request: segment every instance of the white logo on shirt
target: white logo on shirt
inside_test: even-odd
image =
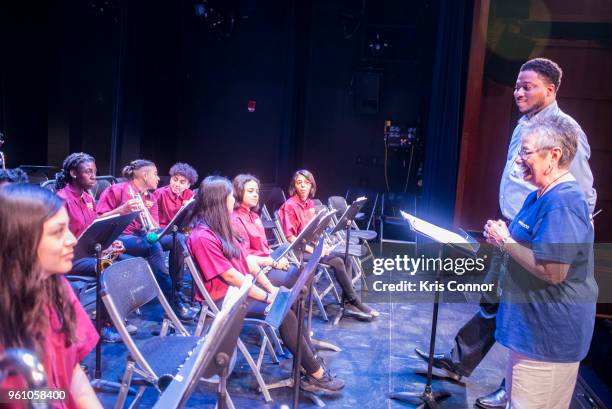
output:
[[[530,226],[529,226],[522,221],[520,220],[519,219],[518,224],[525,229],[529,230],[530,228]]]

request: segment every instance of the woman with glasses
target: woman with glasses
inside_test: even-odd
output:
[[[501,303],[497,316],[496,340],[510,349],[506,378],[510,409],[532,407],[558,409],[569,407],[577,376],[579,363],[587,354],[593,332],[597,294],[593,263],[593,228],[588,205],[583,192],[569,168],[577,150],[578,131],[575,125],[562,117],[549,117],[526,125],[521,142],[522,146],[516,162],[523,174],[523,178],[537,188],[528,196],[513,222],[508,226],[501,220],[488,220],[484,230],[485,237],[507,255]]]

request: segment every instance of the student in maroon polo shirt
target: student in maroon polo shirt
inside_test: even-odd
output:
[[[198,181],[198,175],[195,169],[188,164],[179,162],[173,165],[170,169],[170,181],[169,185],[157,189],[153,192],[157,200],[159,212],[159,221],[160,227],[165,228],[170,222],[183,205],[193,198],[193,191],[189,188]],[[175,296],[178,297],[181,303],[188,305],[189,301],[183,292],[183,259],[180,251],[175,253],[171,262],[175,267],[170,270],[174,273],[171,277],[177,292]],[[177,240],[184,243],[186,239],[182,233],[177,232]]]
[[[249,256],[257,262],[260,267],[271,266],[272,270],[268,273],[268,277],[274,285],[291,288],[297,279],[299,271],[297,267],[289,264],[288,260],[284,257],[276,261],[276,255],[283,251],[286,246],[280,246],[273,252],[268,244],[265,230],[260,217],[257,213],[259,209],[259,181],[255,176],[248,174],[239,174],[232,180],[236,204],[231,216],[233,229],[242,237],[242,245]]]
[[[158,202],[159,216],[159,222],[161,227],[166,227],[182,206],[186,204],[194,195],[190,187],[197,182],[198,175],[195,169],[188,164],[178,162],[171,167],[169,172],[170,176],[170,181],[169,185],[157,189],[153,192]]]
[[[307,170],[298,170],[292,177],[288,190],[290,197],[279,209],[278,213],[286,237],[289,242],[293,241],[315,214],[315,209],[312,199],[316,191],[316,182],[313,174]],[[336,256],[330,256],[330,249],[326,246],[322,261],[331,266],[336,278],[343,292],[343,298],[346,303],[346,308],[350,309],[357,315],[364,315],[366,319],[379,316],[379,312],[362,302],[358,297],[353,287],[350,272],[346,271],[344,260],[340,257]]]
[[[0,281],[0,353],[7,348],[24,348],[33,352],[41,361],[44,367],[48,387],[66,391],[66,400],[53,402],[53,408],[102,408],[79,363],[95,346],[98,340],[98,334],[64,276],[71,268],[76,240],[69,228],[69,219],[62,200],[50,191],[33,185],[13,184],[0,188]],[[0,388],[23,389],[27,387],[25,380],[17,376],[11,376],[0,382]],[[9,404],[12,409],[26,406],[18,404]]]
[[[142,159],[138,159],[125,166],[122,172],[127,181],[115,184],[106,189],[101,196],[96,208],[98,215],[107,216],[114,214],[126,214],[136,211],[145,211],[140,208],[140,200],[132,196],[140,195],[144,205],[148,211],[156,227],[159,227],[158,204],[152,190],[156,189],[159,182],[156,165],[152,162]],[[123,243],[127,254],[138,257],[145,257],[152,269],[163,292],[167,298],[171,300],[172,283],[165,264],[164,250],[171,250],[170,260],[176,260],[173,254],[172,237],[167,235],[158,241],[150,242],[138,216],[126,229],[119,238]],[[184,321],[191,321],[196,316],[197,312],[185,305],[179,300],[175,299],[174,308],[179,318]],[[171,263],[170,269],[178,268],[177,264]]]
[[[209,176],[201,183],[190,222],[194,227],[187,241],[188,246],[203,275],[205,286],[214,301],[220,305],[223,301],[229,286],[240,286],[246,274],[256,274],[259,267],[254,263],[248,261],[244,248],[239,244],[240,237],[233,231],[230,217],[235,201],[231,184],[228,179],[216,176]],[[302,380],[301,387],[307,391],[336,392],[344,387],[344,382],[330,374],[325,368],[322,361],[315,355],[314,350],[307,337],[302,336],[301,341],[302,359],[301,363],[307,374]],[[274,286],[263,273],[257,280],[257,285],[250,290],[249,297],[253,300],[249,307],[250,313],[263,318],[267,306],[272,303],[278,292],[278,287]],[[290,310],[279,329],[281,338],[291,352],[295,354],[297,343],[297,319],[294,312]]]
[[[88,154],[81,152],[70,154],[63,162],[62,170],[56,174],[56,185],[57,195],[64,200],[69,219],[69,229],[77,239],[97,217],[95,209],[95,200],[89,191],[96,185],[96,174],[97,170],[94,158]],[[96,276],[96,257],[85,257],[74,261],[71,273],[77,275]],[[110,319],[103,305],[102,309],[103,313],[101,317],[104,323],[101,332],[102,340],[112,343],[121,341],[121,337],[112,326]],[[120,251],[124,250],[123,245],[119,240],[112,244],[114,249]]]

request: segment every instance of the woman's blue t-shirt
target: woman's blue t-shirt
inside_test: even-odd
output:
[[[566,278],[561,283],[554,285],[540,279],[527,271],[511,258],[507,262],[503,285],[502,301],[497,316],[496,338],[502,345],[532,358],[552,362],[574,362],[582,360],[588,351],[593,331],[598,288],[594,279],[593,248],[593,230],[586,201],[578,184],[574,181],[559,183],[538,199],[535,191],[528,196],[517,216],[509,227],[511,235],[516,241],[531,248],[537,262],[553,262],[570,265]]]

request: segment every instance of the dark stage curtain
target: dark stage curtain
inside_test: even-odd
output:
[[[469,50],[469,45],[466,41],[466,28],[470,27],[469,22],[471,15],[471,1],[440,0],[434,69],[432,77],[432,88],[427,125],[423,196],[421,207],[421,215],[426,219],[446,227],[451,226],[454,211],[463,106],[464,67],[467,62],[465,57]]]

